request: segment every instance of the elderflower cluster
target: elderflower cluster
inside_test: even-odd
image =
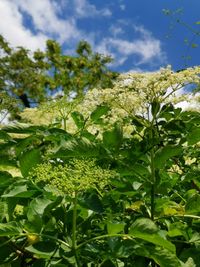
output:
[[[165,67],[167,68],[162,68],[160,71],[152,73],[128,73],[120,75],[113,88],[101,89],[94,89],[89,91],[86,95],[83,101],[79,107],[79,111],[88,116],[97,106],[106,104],[111,108],[107,115],[102,117],[105,124],[108,127],[118,122],[123,123],[125,133],[128,128],[127,126],[131,124],[131,117],[135,115],[143,115],[146,117],[149,105],[156,99],[159,103],[172,103],[177,104],[187,99],[188,101],[188,95],[181,95],[177,96],[177,92],[185,86],[189,84],[200,84],[200,67],[189,68],[179,72],[173,72],[170,66]],[[194,97],[192,96],[190,98],[194,103]],[[200,100],[195,99],[196,103]],[[196,109],[199,105],[195,105]]]
[[[57,122],[62,121],[62,119],[66,119],[66,120],[70,119],[70,113],[73,112],[78,104],[78,101],[72,101],[70,102],[65,96],[59,99],[54,99],[47,101],[39,106],[39,108],[27,108],[21,113],[21,117],[29,122],[36,125],[40,125],[40,124],[44,125],[48,125]],[[67,123],[71,125],[73,120],[71,118],[71,122]]]
[[[183,172],[181,168],[179,168],[181,167],[176,164],[173,164],[169,170],[168,171],[168,172],[175,173],[179,174],[179,175],[183,174]]]
[[[185,163],[185,164],[189,166],[196,162],[197,160],[197,158],[193,158],[186,156],[188,157],[184,157]]]
[[[86,114],[90,114],[98,105],[101,105],[106,104],[112,108],[108,114],[108,118],[112,125],[114,123],[117,121],[122,121],[134,113],[136,113],[136,111],[142,107],[142,103],[140,98],[139,100],[137,93],[133,91],[129,90],[127,91],[125,87],[123,88],[117,88],[113,87],[115,88],[100,89],[96,89],[96,88],[92,90],[87,93],[80,108],[82,112]]]
[[[79,130],[71,115],[72,112],[77,111],[81,113],[85,120],[84,127],[93,134],[97,134],[100,138],[102,130],[110,129],[115,123],[122,123],[124,132],[128,136],[131,132],[129,125],[131,125],[132,117],[136,115],[142,115],[146,118],[151,103],[155,100],[161,103],[173,103],[177,105],[189,100],[192,105],[188,106],[199,111],[199,95],[191,96],[176,93],[188,84],[200,84],[200,67],[189,68],[178,72],[173,72],[170,66],[165,67],[167,68],[161,68],[160,71],[147,73],[127,73],[119,75],[117,80],[115,83],[113,88],[97,89],[89,90],[81,101],[70,101],[64,97],[60,99],[48,102],[35,112],[29,112],[28,116],[32,121],[33,123],[38,122],[38,115],[40,123],[47,124],[64,119],[66,130],[70,133],[77,133]],[[107,114],[101,116],[102,124],[100,125],[92,123],[89,118],[92,113],[97,107],[103,105],[107,105],[110,109]]]
[[[114,90],[117,90],[119,87],[118,92],[122,88],[126,87],[126,92],[132,91],[137,93],[137,97],[140,98],[142,103],[150,103],[156,98],[161,102],[165,101],[168,97],[185,86],[189,84],[200,84],[200,67],[198,66],[193,68],[189,68],[178,72],[172,72],[170,65],[165,68],[161,68],[159,72],[143,73],[131,73],[123,74],[119,76],[119,81],[117,84],[117,88],[115,85]]]
[[[29,175],[32,180],[36,183],[43,183],[50,186],[54,191],[61,195],[66,194],[74,195],[76,193],[84,191],[88,189],[94,188],[98,190],[102,190],[109,182],[112,177],[116,176],[115,172],[107,169],[103,169],[95,164],[95,160],[72,159],[68,164],[64,165],[58,164],[60,165],[55,166],[51,163],[45,163],[37,165]]]
[[[55,118],[55,117],[54,113],[46,112],[45,113],[40,110],[37,108],[27,108],[20,114],[22,119],[35,125],[47,125],[52,124]]]
[[[171,95],[185,86],[189,84],[200,84],[200,67],[189,68],[179,72],[173,72],[170,66],[165,67],[167,68],[162,68],[159,72],[143,73],[131,73],[121,74],[118,79],[113,88],[103,89],[94,89],[88,92],[83,102],[83,111],[88,111],[88,107],[93,107],[105,103],[109,104],[112,108],[114,116],[119,115],[119,118],[128,115],[137,113],[141,113],[144,109],[145,105],[151,103],[155,98],[161,102],[166,102]],[[184,99],[180,99],[181,102]]]

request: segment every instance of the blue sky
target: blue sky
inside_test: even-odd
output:
[[[111,55],[115,60],[110,67],[114,70],[122,72],[131,71],[152,71],[157,70],[161,67],[171,64],[174,70],[180,69],[185,67],[185,62],[189,66],[197,65],[200,63],[199,48],[191,48],[191,43],[200,44],[200,36],[196,36],[184,26],[177,23],[175,19],[164,15],[162,9],[168,9],[175,10],[180,8],[184,9],[182,13],[176,14],[180,19],[191,26],[196,31],[200,30],[200,25],[194,23],[200,20],[200,0],[88,0],[0,0],[0,33],[9,41],[12,46],[24,46],[32,50],[41,49],[45,49],[45,41],[48,39],[55,39],[62,44],[64,53],[73,54],[77,43],[81,40],[86,40],[91,44],[94,50],[100,53]],[[184,61],[183,56],[191,55],[191,60]]]

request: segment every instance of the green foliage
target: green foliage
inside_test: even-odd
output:
[[[109,121],[111,108],[107,103],[96,106],[87,116],[76,109],[77,103],[70,102],[65,105],[64,99],[46,104],[47,111],[56,108],[57,113],[61,112],[62,122],[46,125],[17,124],[4,127],[0,131],[0,265],[21,266],[96,267],[105,266],[128,267],[132,266],[141,267],[195,267],[199,267],[200,213],[200,196],[199,135],[200,119],[199,112],[182,110],[159,100],[159,91],[155,97],[152,93],[147,109],[148,114],[130,114],[126,119],[130,123],[131,131],[128,136],[122,120],[106,126],[103,117]],[[51,68],[59,69],[63,59],[70,64],[76,63],[68,57],[60,57],[61,49],[55,42],[48,41],[48,65],[51,61]],[[89,46],[83,41],[77,51],[83,61],[89,57],[94,59]],[[65,119],[69,116],[77,127],[73,133],[69,132]],[[99,135],[94,131],[88,131],[89,126],[99,130]],[[53,79],[61,79],[58,72]],[[38,60],[44,54],[36,54]]]
[[[167,105],[161,109],[158,103],[152,102],[152,112],[153,120],[150,125],[143,117],[134,117],[135,133],[129,139],[125,138],[120,124],[116,124],[109,130],[104,130],[100,139],[85,136],[84,131],[80,131],[78,135],[69,134],[63,130],[46,126],[22,126],[6,127],[0,132],[1,146],[5,148],[1,158],[8,157],[22,173],[21,177],[15,177],[7,172],[1,172],[0,181],[1,196],[0,211],[2,219],[0,225],[0,238],[4,255],[0,257],[0,264],[11,263],[11,266],[18,266],[24,262],[32,266],[51,264],[50,266],[105,266],[138,266],[150,266],[154,265],[163,267],[170,266],[199,266],[199,260],[190,251],[199,249],[200,204],[199,183],[197,177],[199,170],[198,160],[194,160],[189,163],[188,158],[198,158],[198,141],[199,113],[191,112],[182,112],[171,105]],[[91,113],[90,120],[97,125],[102,125],[101,116],[106,115],[109,110],[107,106],[99,106]],[[75,112],[71,115],[79,130],[83,130],[85,117],[79,112]],[[0,164],[9,169],[10,162],[1,160]],[[138,139],[137,134],[143,132],[143,136]],[[16,133],[19,137],[15,138]]]
[[[93,52],[89,44],[82,40],[78,45],[76,51],[76,55],[72,56],[64,54],[60,46],[56,41],[48,40],[46,44],[46,51],[42,51],[38,50],[32,53],[23,47],[19,47],[16,49],[12,49],[2,36],[0,36],[0,50],[1,54],[0,69],[0,83],[1,89],[0,96],[3,100],[3,104],[1,110],[5,108],[14,115],[16,116],[16,108],[20,105],[13,102],[14,97],[20,99],[26,108],[34,104],[34,106],[48,98],[49,93],[57,92],[58,89],[64,93],[69,98],[74,97],[78,98],[83,96],[87,90],[96,87],[108,87],[112,86],[112,79],[116,77],[118,74],[109,70],[106,64],[111,62],[113,60],[108,56],[104,56]]]

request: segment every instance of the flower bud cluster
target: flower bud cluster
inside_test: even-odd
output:
[[[116,176],[116,172],[108,169],[104,169],[96,165],[94,160],[77,159],[73,159],[67,164],[61,164],[55,165],[52,163],[45,163],[37,165],[30,174],[29,177],[36,183],[48,185],[52,188],[54,192],[56,192],[61,195],[65,194],[74,195],[74,193],[85,191],[92,188],[99,190],[103,190],[108,183],[109,183],[110,179]]]

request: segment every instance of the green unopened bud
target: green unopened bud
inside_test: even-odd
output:
[[[43,183],[50,186],[54,188],[61,194],[69,194],[73,195],[74,192],[81,192],[93,188],[97,189],[101,191],[109,182],[111,178],[116,176],[116,172],[108,169],[104,169],[96,165],[94,160],[72,159],[68,164],[64,165],[60,164],[55,166],[53,164],[49,163],[40,164],[31,172],[30,177],[35,183]]]

